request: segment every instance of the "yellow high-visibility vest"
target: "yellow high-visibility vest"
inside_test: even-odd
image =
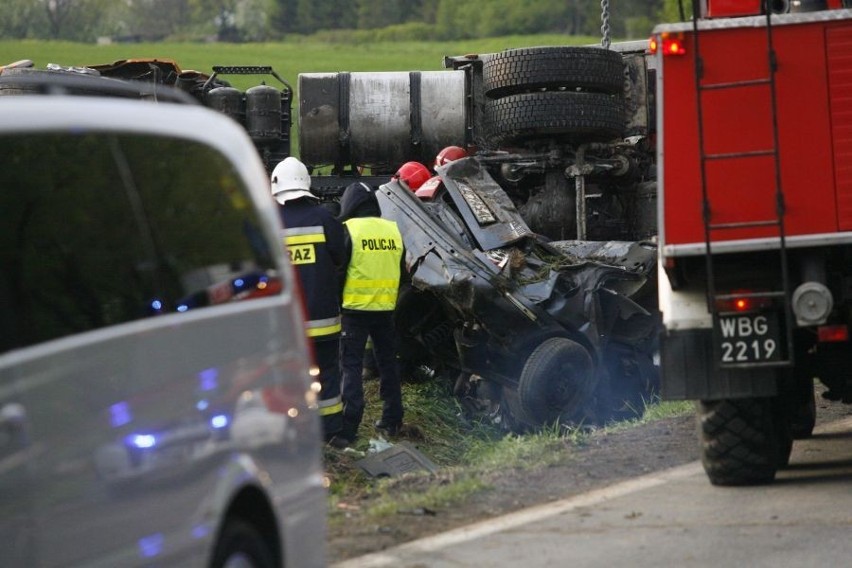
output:
[[[370,311],[389,311],[395,309],[400,281],[400,268],[403,251],[403,241],[396,222],[376,217],[351,218],[345,222],[352,241],[352,255],[347,271],[343,294],[342,307],[348,309]]]

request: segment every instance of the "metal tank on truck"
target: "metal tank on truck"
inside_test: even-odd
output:
[[[793,440],[811,436],[815,423],[814,378],[827,386],[826,398],[852,403],[852,348],[849,338],[852,310],[852,172],[848,165],[852,150],[852,114],[848,109],[852,86],[852,12],[847,1],[793,2],[711,0],[696,2],[692,22],[657,25],[653,33],[657,72],[659,200],[659,302],[665,330],[661,339],[661,389],[666,400],[697,400],[702,463],[711,483],[719,485],[768,484],[789,461]]]

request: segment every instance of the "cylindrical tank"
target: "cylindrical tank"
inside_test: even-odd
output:
[[[311,73],[299,75],[299,146],[301,160],[312,166],[335,165],[354,165],[371,167],[376,171],[389,171],[410,160],[431,164],[439,151],[447,145],[466,145],[465,72],[449,71],[418,72]]]
[[[239,123],[244,125],[245,114],[243,109],[242,94],[238,89],[231,87],[218,87],[209,91],[205,98],[205,102],[208,107],[228,115]]]
[[[277,141],[281,135],[281,92],[274,88],[266,85],[259,85],[246,90],[246,129],[250,137],[256,142]]]

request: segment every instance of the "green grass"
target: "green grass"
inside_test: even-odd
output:
[[[439,381],[403,384],[404,405],[406,409],[404,439],[415,446],[440,467],[438,473],[416,472],[389,479],[373,479],[361,472],[354,463],[363,456],[328,449],[325,456],[330,485],[330,524],[346,522],[348,509],[354,507],[374,523],[399,512],[433,509],[462,504],[490,487],[488,473],[500,470],[532,470],[568,462],[572,459],[571,448],[581,447],[588,440],[588,429],[555,426],[525,435],[506,434],[490,424],[469,422],[460,418],[461,408],[450,393],[450,386]],[[639,418],[606,425],[604,431],[615,432],[645,423],[692,413],[694,409],[690,402],[663,402],[656,399],[646,402]],[[379,416],[380,406],[377,381],[370,381],[365,384],[367,407],[356,449],[365,453],[369,447],[369,439],[379,435],[371,425]]]
[[[557,35],[537,35],[532,36],[513,36],[454,42],[421,42],[336,43],[302,38],[276,43],[227,44],[223,43],[149,43],[101,45],[31,40],[15,41],[0,41],[0,65],[23,59],[31,59],[40,69],[51,63],[67,66],[81,66],[102,64],[124,59],[141,58],[171,59],[177,62],[181,69],[211,73],[213,65],[269,65],[295,89],[299,73],[320,72],[407,71],[418,70],[423,71],[443,69],[443,57],[493,52],[509,48],[543,45],[578,45],[599,43],[597,38]],[[275,78],[230,76],[226,77],[235,87],[243,89],[256,85],[263,78],[270,84],[276,84]]]

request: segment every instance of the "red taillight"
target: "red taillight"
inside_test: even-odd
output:
[[[663,55],[686,55],[685,40],[683,34],[675,34],[663,33],[658,37],[652,37],[649,44],[649,51],[653,54],[660,50]]]
[[[849,336],[848,327],[845,325],[827,325],[818,327],[818,338],[819,342],[844,342],[849,340]]]
[[[735,312],[742,313],[765,309],[771,307],[773,303],[771,298],[755,296],[748,292],[742,291],[730,294],[723,298],[716,299],[716,307],[718,312]]]

